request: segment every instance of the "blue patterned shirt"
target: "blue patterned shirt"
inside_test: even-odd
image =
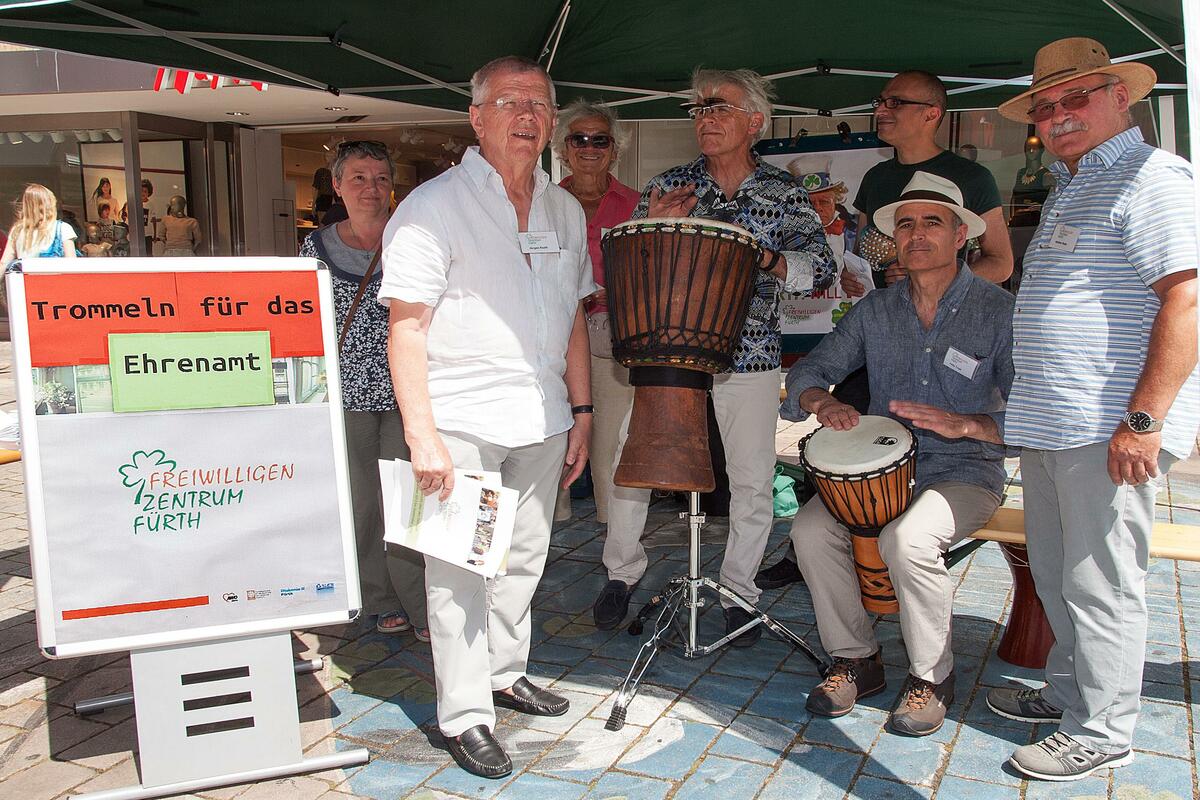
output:
[[[1008,410],[1006,440],[1008,445],[1051,450],[1067,449],[1107,441],[1120,424],[1145,363],[1152,328],[1161,304],[1151,285],[1170,274],[1198,268],[1192,176],[1189,162],[1147,144],[1135,126],[1101,144],[1082,157],[1073,176],[1061,161],[1050,166],[1058,183],[1044,206],[1039,226],[1026,254],[1014,318],[1014,362],[1016,373]],[[1182,459],[1190,454],[1200,420],[1200,375],[1194,369],[1167,414],[1162,436],[1163,448]]]
[[[837,268],[820,220],[801,184],[790,174],[755,157],[757,167],[743,182],[732,198],[726,198],[719,185],[706,169],[706,158],[702,155],[693,162],[670,169],[650,180],[632,219],[643,219],[647,215],[651,190],[658,188],[662,193],[694,183],[697,202],[690,216],[738,225],[751,233],[759,245],[782,254],[787,261],[789,282],[796,276],[800,285],[787,288],[804,296],[829,287],[836,276]],[[782,341],[779,310],[781,281],[769,273],[759,272],[743,332],[735,348],[732,372],[760,372],[779,369],[781,361]]]

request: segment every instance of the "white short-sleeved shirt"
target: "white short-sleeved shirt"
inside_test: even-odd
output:
[[[579,203],[565,190],[551,183],[545,171],[537,169],[528,232],[556,232],[558,252],[531,253],[527,262],[518,238],[517,217],[499,174],[474,146],[465,152],[462,163],[415,189],[398,207],[383,233],[383,277],[378,297],[386,305],[391,299],[428,305],[434,309],[427,340],[429,390],[435,422],[440,430],[463,432],[508,448],[537,443],[569,429],[573,423],[564,377],[567,347],[579,301],[596,290],[587,248],[585,215]]]

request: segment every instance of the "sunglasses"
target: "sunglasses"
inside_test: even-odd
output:
[[[715,102],[705,100],[703,105],[698,105],[687,109],[687,113],[690,118],[695,120],[712,115],[721,118],[726,118],[730,116],[735,112],[752,113],[750,109],[745,108],[729,103],[719,101]]]
[[[1090,103],[1092,94],[1115,85],[1115,81],[1110,81],[1096,87],[1083,89],[1066,94],[1056,101],[1040,103],[1030,108],[1027,113],[1031,121],[1036,123],[1046,121],[1053,116],[1055,107],[1060,105],[1064,111],[1072,111],[1082,109]]]
[[[905,105],[914,105],[932,107],[934,104],[926,102],[909,100],[897,97],[891,96],[886,97],[882,96],[877,96],[871,100],[871,106],[876,109],[882,106],[890,110],[894,110]]]
[[[613,143],[613,138],[608,134],[594,134],[590,135],[581,133],[574,133],[566,136],[565,140],[568,145],[576,149],[592,148],[599,149],[608,149]]]

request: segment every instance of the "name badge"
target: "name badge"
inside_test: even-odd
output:
[[[518,237],[522,253],[528,254],[547,253],[559,253],[559,245],[556,231],[519,232]]]
[[[1059,223],[1055,225],[1048,244],[1051,249],[1067,252],[1073,252],[1077,243],[1080,233],[1080,229],[1076,227],[1063,223]]]
[[[977,359],[971,357],[951,346],[947,350],[944,361],[944,365],[971,381],[980,363]]]

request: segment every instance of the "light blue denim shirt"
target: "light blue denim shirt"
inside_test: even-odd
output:
[[[894,399],[928,404],[963,414],[989,414],[1004,434],[1004,408],[1013,377],[1012,354],[1012,294],[976,276],[961,262],[959,272],[940,301],[931,329],[922,328],[910,296],[908,280],[902,280],[885,289],[872,291],[842,318],[808,356],[791,367],[786,378],[787,398],[780,411],[782,418],[799,422],[809,415],[799,407],[800,394],[812,387],[827,389],[864,364],[868,367],[872,415],[889,416],[888,405]],[[1005,447],[972,439],[947,439],[925,430],[913,429],[918,442],[916,492],[941,481],[957,481],[978,485],[1001,497],[1005,478]],[[951,347],[976,364],[969,378],[945,363]]]

